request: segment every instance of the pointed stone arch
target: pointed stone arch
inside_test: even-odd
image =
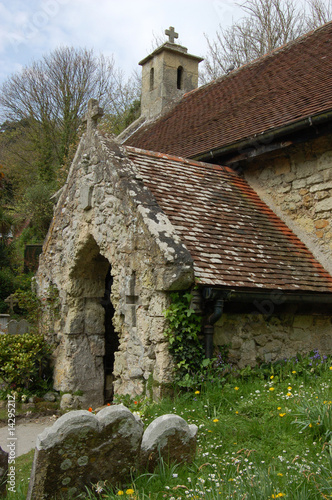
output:
[[[104,367],[105,345],[105,310],[102,303],[105,292],[105,279],[110,267],[109,261],[101,255],[100,250],[93,237],[89,235],[85,241],[80,244],[73,266],[68,274],[67,293],[67,312],[65,320],[64,329],[57,355],[58,360],[54,370],[55,386],[62,391],[74,391],[79,387],[84,387],[85,399],[100,404],[104,404],[104,395],[105,373]],[[59,357],[63,357],[63,363],[59,363]],[[63,376],[65,371],[68,376]]]

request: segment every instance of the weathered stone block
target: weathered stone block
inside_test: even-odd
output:
[[[294,180],[292,184],[293,189],[297,189],[304,188],[307,184],[307,183],[305,179],[301,179],[299,180]]]
[[[195,457],[196,449],[196,436],[198,428],[195,424],[188,425],[186,421],[177,415],[169,414],[157,418],[149,425],[144,433],[141,446],[140,461],[140,468],[153,471],[161,457],[166,463],[170,463],[174,462],[179,463],[191,463]]]
[[[80,203],[81,207],[83,210],[87,210],[91,209],[92,205],[92,200],[93,186],[84,185],[81,187],[80,196]]]
[[[315,208],[316,212],[332,212],[332,197],[330,197],[318,202]]]
[[[130,474],[137,464],[143,431],[143,422],[122,405],[104,407],[96,416],[85,410],[71,412],[59,418],[52,427],[46,428],[43,433],[38,436],[28,493],[27,500],[44,499],[65,496],[75,496],[84,491],[86,486],[102,481],[106,481],[114,486],[123,484],[130,479]]]
[[[310,189],[311,192],[315,192],[319,191],[330,190],[332,189],[332,181],[328,182],[324,181],[326,182],[319,183],[311,186]]]

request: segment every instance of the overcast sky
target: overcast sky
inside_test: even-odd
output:
[[[213,38],[220,23],[224,28],[241,16],[242,12],[235,2],[228,0],[77,0],[0,0],[0,84],[11,74],[16,72],[34,60],[39,60],[45,54],[60,46],[69,46],[93,48],[96,54],[102,53],[107,56],[114,55],[117,66],[123,69],[129,76],[133,70],[138,68],[137,63],[151,52],[154,35],[159,36],[170,26],[174,26],[179,35],[177,42],[187,47],[190,53],[203,57],[208,52],[204,33]]]

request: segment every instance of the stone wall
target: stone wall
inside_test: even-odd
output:
[[[306,354],[315,349],[322,354],[332,354],[332,316],[324,316],[284,314],[267,316],[260,314],[224,314],[215,326],[214,344],[218,346],[228,344],[230,348],[230,361],[241,369],[248,365],[253,366],[259,361],[268,362],[294,357],[297,353]]]
[[[54,362],[54,389],[66,392],[83,391],[82,404],[95,406],[104,403],[105,312],[101,303],[105,298],[105,279],[110,267],[113,281],[110,298],[114,310],[113,323],[114,334],[118,337],[119,346],[115,353],[114,372],[114,392],[136,395],[149,388],[157,396],[161,385],[170,381],[172,365],[164,335],[165,319],[162,312],[168,305],[170,290],[187,288],[193,281],[192,259],[181,243],[169,221],[160,210],[151,194],[144,186],[133,166],[116,143],[92,130],[82,138],[66,183],[60,194],[49,233],[45,242],[36,279],[38,294],[43,298],[51,284],[59,290],[60,308],[58,318],[47,329],[48,338],[55,343]],[[50,319],[46,313],[41,326],[45,326]]]
[[[280,152],[251,160],[245,167],[245,176],[250,183],[258,193],[298,235],[307,245],[326,268],[331,266],[332,256],[332,136],[328,135],[308,142],[286,148]]]

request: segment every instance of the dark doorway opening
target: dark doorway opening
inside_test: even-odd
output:
[[[113,399],[113,386],[114,378],[113,374],[114,366],[114,356],[119,347],[119,341],[118,334],[115,332],[113,324],[114,308],[111,299],[111,292],[113,280],[111,272],[111,267],[110,265],[105,280],[105,293],[102,302],[105,312],[105,346],[104,367],[105,381],[104,392],[105,402],[111,402]]]

